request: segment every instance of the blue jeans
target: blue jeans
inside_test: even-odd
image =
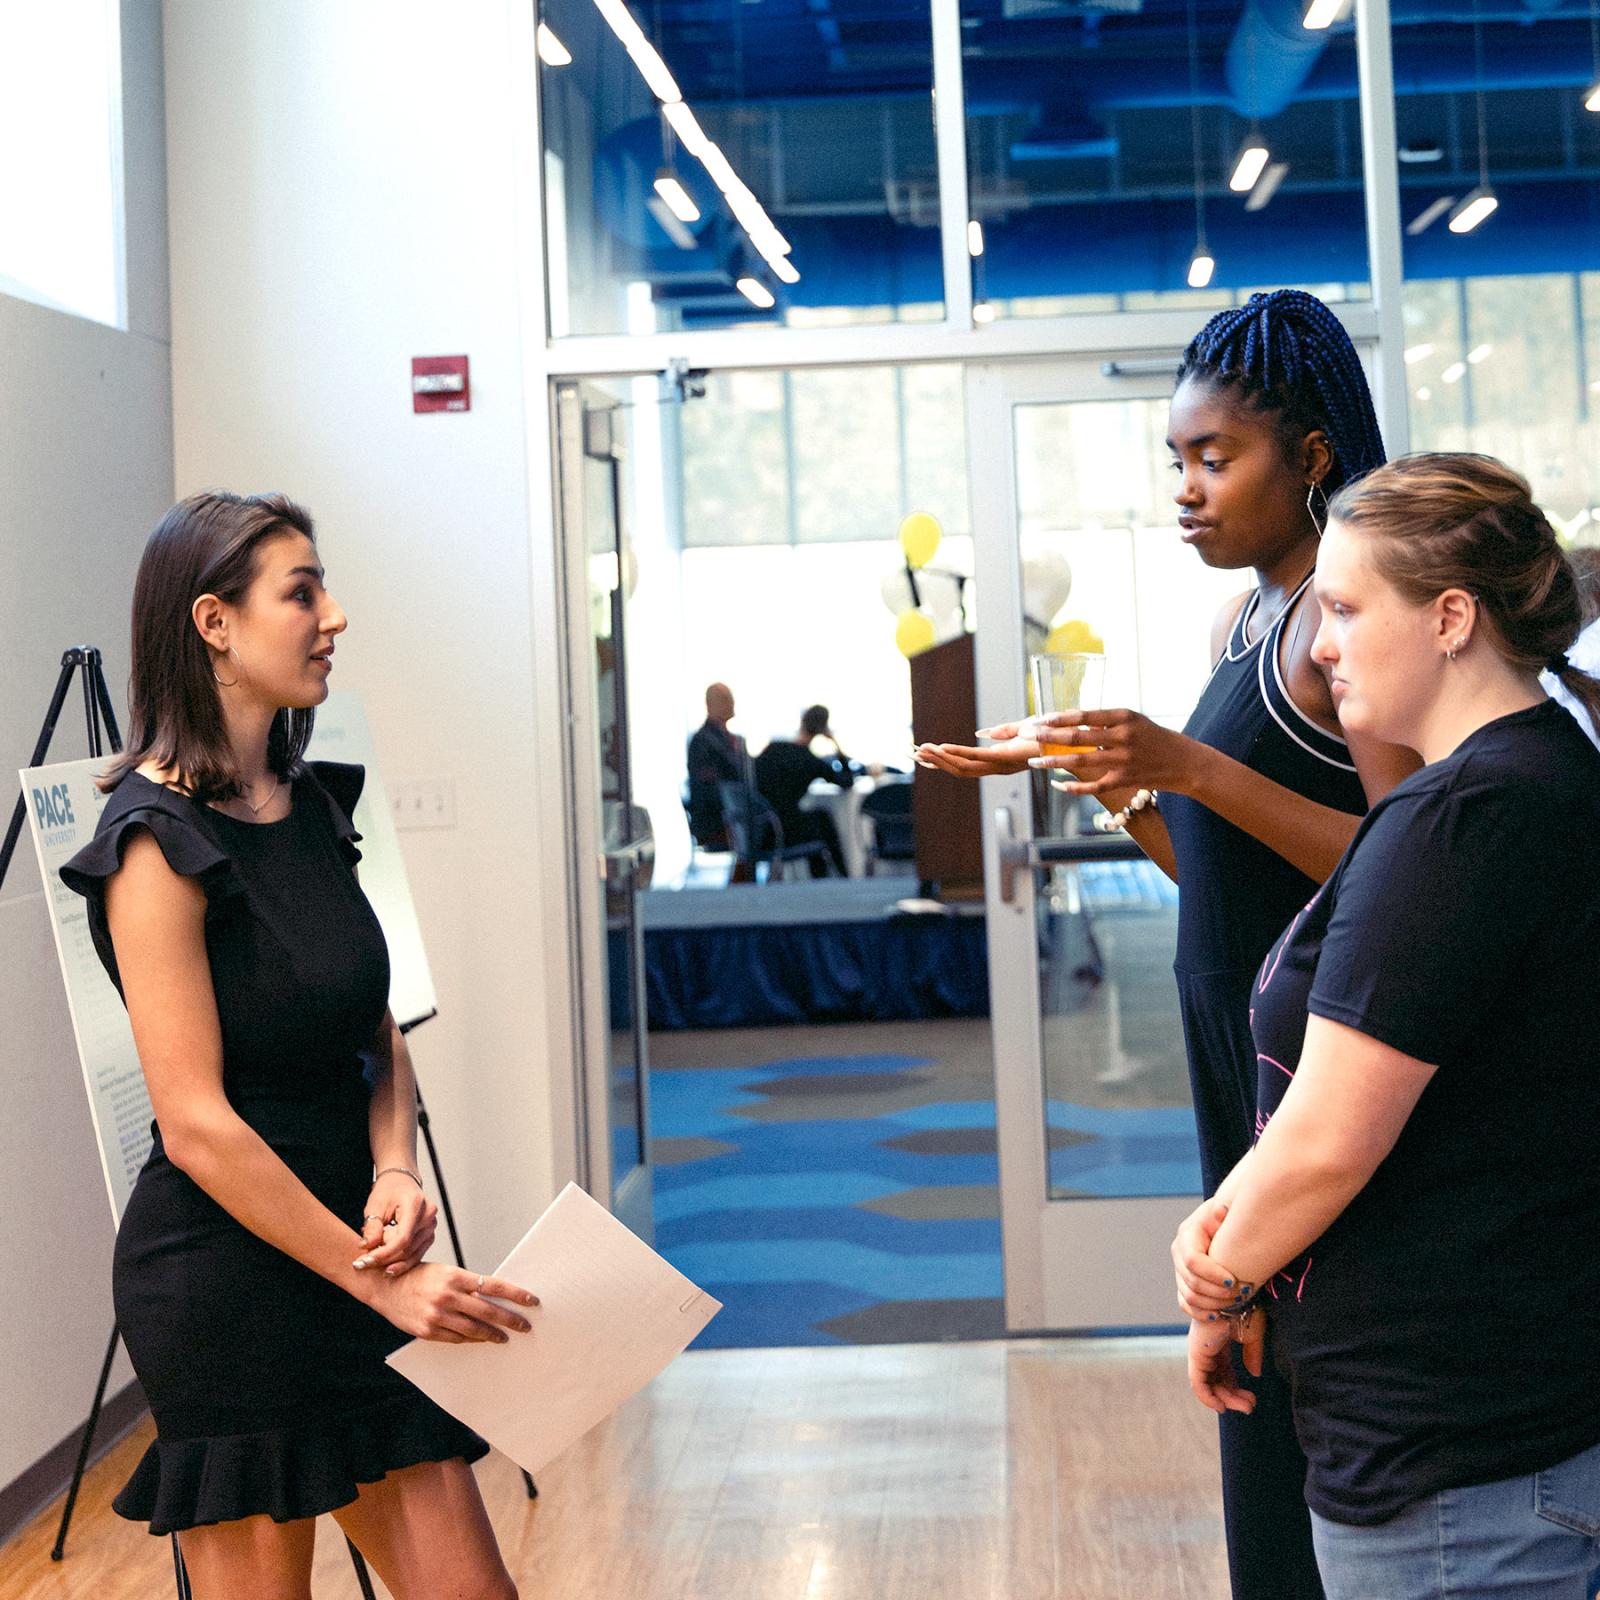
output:
[[[1600,1445],[1551,1468],[1515,1479],[1443,1491],[1411,1505],[1390,1521],[1371,1527],[1334,1523],[1312,1512],[1313,1538],[1328,1600],[1581,1600],[1596,1594],[1590,1578],[1600,1560]]]

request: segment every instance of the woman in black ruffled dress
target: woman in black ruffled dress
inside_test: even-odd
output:
[[[538,1302],[522,1287],[423,1260],[436,1220],[417,1174],[414,1082],[405,1045],[387,1009],[389,965],[382,931],[354,875],[361,768],[301,761],[345,616],[324,587],[308,514],[286,498],[203,494],[177,505],[154,531],[141,563],[134,600],[130,746],[103,781],[110,792],[93,841],[61,873],[87,899],[95,948],[126,1001],[155,1114],[155,1145],[132,1193],[115,1242],[114,1293],[118,1324],[155,1418],[158,1437],[115,1503],[118,1513],[180,1537],[198,1600],[308,1600],[315,1516],[331,1511],[399,1600],[515,1596],[469,1467],[488,1447],[384,1364],[408,1335],[454,1342],[505,1340],[528,1321],[485,1295],[528,1307]]]

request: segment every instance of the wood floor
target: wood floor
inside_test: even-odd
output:
[[[1177,1340],[1137,1339],[691,1352],[645,1392],[540,1475],[540,1500],[527,1503],[515,1468],[492,1454],[478,1472],[522,1600],[1209,1600],[1227,1595],[1213,1417],[1187,1395]],[[173,1593],[169,1545],[114,1517],[108,1504],[150,1436],[147,1423],[93,1470],[81,1499],[65,1562],[48,1561],[58,1509],[43,1515],[0,1550],[0,1600],[164,1600]],[[326,1517],[319,1531],[316,1600],[354,1600],[358,1592],[338,1534]]]

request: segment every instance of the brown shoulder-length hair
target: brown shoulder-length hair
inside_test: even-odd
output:
[[[240,604],[258,573],[260,547],[274,538],[297,532],[315,541],[311,514],[281,493],[246,496],[208,490],[173,505],[151,534],[140,562],[133,597],[128,741],[126,748],[99,781],[102,790],[112,789],[131,771],[147,761],[173,771],[186,791],[201,801],[232,798],[242,790],[226,730],[210,651],[191,617],[194,600],[208,593],[229,604]],[[281,780],[290,780],[298,769],[314,725],[311,709],[282,709],[275,715],[268,738],[268,765]]]
[[[1585,708],[1600,731],[1600,681],[1568,662],[1566,653],[1585,623],[1579,580],[1548,519],[1533,501],[1529,484],[1519,473],[1490,456],[1466,453],[1421,453],[1394,460],[1339,490],[1330,501],[1329,518],[1366,538],[1374,568],[1412,604],[1425,606],[1449,589],[1464,589],[1476,598],[1487,641],[1510,665],[1527,672],[1551,671]]]

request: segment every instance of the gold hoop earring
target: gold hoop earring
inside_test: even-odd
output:
[[[1309,485],[1306,500],[1306,510],[1320,539],[1327,521],[1329,503],[1325,492],[1318,481],[1313,480]],[[1320,521],[1312,502],[1317,495],[1321,495],[1322,503],[1322,516]]]
[[[233,680],[223,680],[217,675],[215,662],[213,662],[211,669],[213,677],[218,685],[224,687],[232,687],[238,684],[242,676],[242,663],[235,648],[230,646],[226,648],[225,654],[232,655],[236,663],[238,674]]]

